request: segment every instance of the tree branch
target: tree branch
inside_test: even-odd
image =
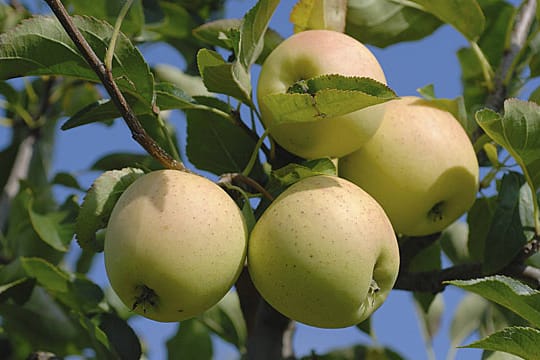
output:
[[[482,271],[482,264],[478,263],[474,263],[458,265],[436,271],[414,272],[408,272],[406,267],[400,267],[400,271],[394,289],[423,292],[437,293],[443,291],[446,286],[445,282],[452,280],[469,280],[482,277],[489,275],[505,275],[523,280],[532,283],[536,288],[540,287],[540,269],[524,264],[524,260],[540,250],[540,243],[539,239],[535,238],[523,246],[521,251],[517,254],[507,266],[495,273],[491,274],[487,274]]]
[[[507,81],[513,76],[515,62],[525,45],[530,29],[535,17],[537,2],[536,0],[528,0],[523,5],[516,16],[512,33],[510,39],[509,47],[504,54],[495,76],[494,91],[488,97],[486,101],[486,106],[496,111],[500,111],[503,107],[504,102],[508,95]]]
[[[113,77],[112,73],[97,56],[93,50],[73,22],[67,11],[60,0],[45,0],[69,36],[75,44],[89,65],[97,75],[107,91],[131,131],[133,139],[139,143],[147,152],[155,158],[166,168],[187,171],[184,165],[170,155],[152,138],[148,134],[142,126],[132,109],[121,92]]]

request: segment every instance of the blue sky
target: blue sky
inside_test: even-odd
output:
[[[417,94],[416,89],[433,83],[438,97],[455,97],[461,94],[460,69],[455,53],[460,48],[468,44],[456,30],[444,25],[431,36],[421,41],[399,44],[385,49],[371,48],[384,69],[389,85],[401,96]],[[54,162],[54,170],[79,173],[85,187],[99,174],[82,172],[97,159],[107,153],[123,151],[142,152],[141,148],[132,139],[126,126],[118,120],[111,128],[93,125],[59,133]],[[391,347],[409,359],[421,360],[427,357],[414,307],[409,292],[393,291],[386,302],[372,317],[379,343]],[[300,325],[295,336],[295,348],[298,355],[307,355],[311,349],[321,352],[337,347],[369,342],[369,338],[355,329],[325,330]],[[147,344],[150,360],[165,358],[165,340],[174,334],[178,325],[158,323],[137,317],[131,323]],[[449,345],[448,332],[451,316],[463,292],[449,287],[444,293],[445,311],[440,332],[435,339],[434,350],[437,359],[444,359]],[[179,55],[167,47],[151,45],[143,47],[143,53],[151,65],[165,63],[182,67],[184,62]],[[287,37],[292,33],[292,27],[288,20],[293,1],[282,1],[274,16],[271,27]],[[255,0],[228,0],[226,17],[240,17],[255,4]],[[100,256],[92,271],[92,276],[96,282],[106,285],[103,262]],[[228,359],[235,354],[227,344],[216,342],[216,359]],[[482,355],[480,350],[457,350],[458,359],[479,359]],[[180,143],[185,144],[183,136],[185,124],[180,114],[175,114],[170,120],[179,129]],[[0,128],[0,145],[4,145],[8,135],[6,128]]]

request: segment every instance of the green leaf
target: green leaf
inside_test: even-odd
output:
[[[256,4],[244,17],[240,30],[240,38],[239,51],[236,58],[246,71],[248,71],[251,65],[254,64],[261,53],[264,45],[264,37],[269,23],[276,8],[280,1],[278,0],[259,0]]]
[[[75,229],[77,240],[82,249],[96,252],[102,251],[103,245],[96,242],[96,231],[105,227],[116,202],[125,189],[138,178],[144,174],[142,170],[133,168],[125,168],[120,170],[107,171],[96,179],[87,193],[81,206],[80,211],[75,224]]]
[[[475,331],[477,330],[481,323],[482,318],[487,308],[488,301],[482,297],[475,294],[466,294],[459,304],[454,313],[450,327],[450,336],[451,344],[450,348],[455,352],[455,347],[458,346]]]
[[[233,172],[242,172],[249,160],[256,144],[256,140],[251,137],[240,127],[231,122],[231,118],[225,118],[213,112],[198,110],[191,110],[187,112],[187,144],[186,149],[187,155],[191,163],[199,169],[209,171],[217,175]],[[262,171],[259,163],[254,170],[256,175]]]
[[[95,122],[108,123],[121,116],[119,111],[114,103],[108,99],[100,99],[84,107],[71,116],[62,126],[62,130],[66,130]],[[167,83],[157,83],[155,87],[156,103],[159,110],[165,110],[178,109],[182,110],[202,107],[180,89],[173,84]],[[140,118],[144,116],[155,117],[157,109],[135,97],[125,93],[126,101],[129,103],[134,113]]]
[[[480,295],[489,300],[499,304],[511,310],[530,322],[536,327],[540,327],[540,291],[534,290],[517,280],[504,276],[497,275],[478,279],[462,281],[460,280],[450,281],[447,283]]]
[[[458,220],[443,230],[439,241],[442,249],[447,257],[448,257],[453,264],[462,264],[471,262],[471,258],[468,247],[469,229],[468,223]]]
[[[496,197],[481,197],[476,199],[476,200],[472,207],[468,212],[467,221],[469,229],[468,248],[472,261],[473,260],[480,262],[484,262],[484,256],[488,235],[493,219],[497,205],[497,201]]]
[[[246,350],[247,329],[240,305],[238,294],[233,291],[229,291],[226,296],[215,305],[200,316],[199,320],[213,332],[224,340],[232,344],[242,353]]]
[[[29,212],[30,220],[34,229],[41,239],[55,249],[64,252],[68,251],[70,243],[73,238],[75,229],[74,222],[77,216],[78,210],[77,200],[75,196],[70,196],[58,211],[50,211],[45,214],[40,213],[35,210],[31,202],[29,206]]]
[[[476,0],[410,0],[420,5],[423,10],[432,14],[444,22],[450,24],[464,35],[468,40],[476,40],[483,31],[485,24],[485,18],[482,10]]]
[[[111,154],[105,155],[94,162],[90,167],[91,170],[103,171],[118,170],[129,167],[145,168],[146,169],[157,170],[162,168],[158,161],[148,154],[126,153],[113,153]]]
[[[30,297],[35,285],[35,279],[25,278],[19,278],[19,279],[0,285],[0,303],[5,302],[11,299],[18,305],[24,304]]]
[[[52,180],[52,184],[57,185],[61,185],[70,188],[78,190],[82,190],[82,188],[79,183],[77,179],[72,174],[65,172],[60,172],[56,173]]]
[[[272,113],[278,124],[291,122],[314,121],[324,118],[330,118],[342,115],[397,98],[395,93],[385,85],[375,80],[369,78],[351,77],[339,75],[323,75],[292,86],[289,93],[283,94],[268,94],[262,100]]]
[[[348,5],[345,32],[362,42],[380,47],[385,47],[400,42],[407,41],[418,40],[427,36],[434,32],[443,23],[431,14],[427,13],[416,8],[410,7],[391,0],[379,0],[375,1],[355,0],[348,0]]]
[[[184,93],[190,96],[211,96],[211,93],[205,87],[201,77],[187,74],[180,69],[178,67],[166,64],[157,64],[153,69],[157,79],[163,82],[174,84],[177,89],[181,89]]]
[[[112,25],[114,25],[121,10],[125,3],[125,1],[115,0],[104,0],[82,1],[71,0],[70,3],[73,8],[74,13],[77,14],[95,17],[106,21]],[[141,0],[135,0],[132,4],[127,14],[122,23],[121,30],[125,34],[135,35],[141,32],[144,22],[143,5]]]
[[[43,259],[35,257],[37,258],[21,258],[21,264],[28,276],[36,279],[38,283],[46,289],[53,292],[67,292],[69,287],[69,276],[67,273]]]
[[[345,27],[346,3],[345,1],[336,2],[321,0],[299,0],[292,10],[290,16],[290,20],[294,26],[294,32],[297,32],[314,29],[323,29],[341,32],[343,32]]]
[[[467,348],[477,348],[495,351],[500,351],[516,355],[525,360],[535,360],[540,358],[540,348],[538,345],[540,342],[540,330],[528,327],[508,327],[485,338],[465,346]]]
[[[211,360],[213,355],[213,349],[212,342],[209,331],[203,324],[196,319],[189,319],[181,322],[177,333],[166,342],[168,359],[182,359],[205,360]]]
[[[249,73],[238,62],[228,63],[222,58],[220,54],[214,51],[206,49],[201,49],[197,55],[197,63],[205,85],[209,91],[231,96],[247,104],[251,104],[251,85]]]
[[[496,208],[487,234],[486,243],[490,245],[484,247],[483,264],[483,271],[488,274],[494,273],[505,266],[518,254],[522,247],[527,241],[521,221],[520,214],[520,190],[524,182],[523,175],[513,172],[504,175],[502,179],[497,199]]]
[[[359,359],[376,360],[402,360],[406,359],[396,352],[390,349],[377,346],[359,345],[354,345],[354,346],[332,350],[325,354],[318,354],[313,351],[313,354],[302,357],[301,360],[311,360],[315,359],[320,360],[355,360]]]
[[[536,191],[540,186],[540,106],[534,103],[515,99],[509,99],[504,102],[504,117],[488,109],[481,110],[476,113],[476,120],[485,133],[497,143],[506,149],[520,166],[527,182],[533,190],[532,194],[535,218],[537,219],[539,215],[538,203],[536,195]],[[536,229],[540,228],[540,225],[537,220],[535,225]]]
[[[486,20],[485,28],[477,42],[480,48],[486,57],[492,69],[496,69],[499,65],[507,46],[507,42],[500,39],[507,39],[512,29],[513,18],[516,11],[516,7],[504,0],[484,0],[479,1]],[[470,48],[463,48],[458,51],[458,56],[461,66],[463,89],[463,95],[467,109],[473,113],[485,104],[486,99],[489,93],[483,73],[482,67],[475,52]]]
[[[283,187],[287,187],[307,177],[318,175],[337,175],[337,170],[336,165],[328,158],[319,159],[306,161],[301,164],[296,164],[292,163],[271,172],[271,178],[279,183]]]
[[[139,339],[133,329],[129,326],[127,322],[115,315],[108,313],[104,313],[99,316],[99,327],[107,336],[110,345],[114,350],[120,359],[140,359],[142,354],[142,347]]]
[[[242,19],[219,19],[207,23],[200,26],[192,31],[195,37],[211,45],[221,47],[229,50],[233,50],[233,39],[231,39],[230,34],[233,30],[239,31],[242,24]],[[262,64],[268,55],[277,45],[283,41],[282,37],[279,33],[269,27],[264,35],[264,45],[256,61],[257,64]]]
[[[6,33],[0,35],[0,79],[6,79],[23,76],[42,75],[60,75],[98,82],[98,77],[88,65],[55,17],[37,16],[24,21],[21,25]],[[112,72],[115,79],[120,89],[138,98],[146,104],[151,104],[153,100],[153,78],[148,66],[138,49],[132,44],[126,36],[121,34],[118,39]],[[94,50],[99,58],[103,59],[113,31],[112,26],[106,22],[93,18],[74,16],[73,21]]]

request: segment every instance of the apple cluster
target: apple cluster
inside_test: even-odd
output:
[[[325,30],[308,30],[294,35],[282,42],[264,61],[259,79],[257,95],[263,123],[275,141],[286,150],[302,158],[311,159],[323,157],[337,158],[338,177],[317,176],[301,180],[281,194],[259,219],[251,234],[248,250],[248,267],[254,284],[268,303],[287,316],[310,325],[329,328],[350,326],[363,320],[382,304],[395,282],[399,268],[399,253],[396,235],[419,236],[439,232],[451,224],[471,207],[476,198],[479,170],[475,152],[467,134],[458,121],[449,113],[418,97],[408,96],[339,116],[297,120],[288,122],[276,118],[265,104],[265,98],[273,94],[286,93],[296,84],[318,76],[333,74],[371,78],[386,85],[385,75],[377,59],[363,44],[343,33]]]
[[[196,316],[217,303],[231,288],[246,264],[255,287],[269,304],[289,318],[317,327],[336,328],[351,326],[369,317],[385,300],[396,280],[399,268],[398,235],[416,236],[440,232],[467,211],[475,200],[478,180],[478,163],[469,138],[457,120],[450,114],[417,97],[404,97],[339,116],[291,122],[277,121],[265,105],[265,95],[285,93],[298,82],[327,74],[370,78],[385,84],[386,80],[381,66],[369,49],[356,40],[342,33],[325,30],[308,30],[294,35],[282,42],[267,58],[262,66],[257,93],[262,120],[276,142],[291,153],[306,159],[328,157],[337,159],[338,176],[319,175],[301,179],[281,193],[264,212],[249,235],[241,212],[236,204],[221,187],[201,176],[174,170],[155,171],[140,177],[121,195],[111,214],[105,238],[105,265],[111,285],[122,301],[136,313],[158,321],[179,321]]]

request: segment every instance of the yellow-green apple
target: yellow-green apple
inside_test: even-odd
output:
[[[475,201],[478,185],[479,167],[473,147],[466,133],[460,124],[450,113],[432,106],[428,101],[415,97],[405,97],[386,103],[385,115],[381,126],[372,138],[359,150],[339,160],[339,175],[355,183],[373,196],[383,207],[397,232],[408,236],[419,236],[439,232],[452,223],[470,208]]]
[[[286,316],[309,325],[324,328],[337,328],[351,326],[364,320],[383,303],[395,283],[399,266],[399,253],[397,241],[390,222],[380,205],[367,193],[349,181],[334,176],[319,175],[300,180],[279,195],[258,220],[251,234],[248,249],[248,269],[254,284],[264,299],[277,310]]]
[[[174,170],[160,170],[142,176],[127,188],[114,207],[107,227],[104,248],[105,267],[112,287],[123,302],[135,312],[153,320],[164,322],[174,322],[193,317],[203,312],[219,301],[230,289],[244,264],[247,247],[247,234],[243,217],[234,201],[216,184],[201,176]]]
[[[359,148],[361,144],[371,137],[379,125],[384,111],[384,104],[375,105],[340,116],[323,118],[317,120],[291,123],[278,123],[264,101],[265,96],[273,94],[283,94],[300,81],[323,75],[336,74],[347,76],[367,77],[386,84],[385,76],[379,63],[369,49],[355,39],[345,34],[329,30],[308,30],[293,35],[285,40],[272,51],[263,63],[257,86],[257,96],[262,120],[276,142],[291,153],[304,158],[337,157],[350,153]]]

